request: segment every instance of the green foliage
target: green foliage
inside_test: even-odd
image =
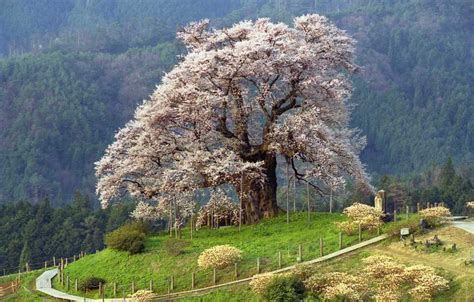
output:
[[[385,232],[391,236],[400,236],[400,230],[403,228],[409,228],[411,234],[415,233],[419,233],[420,229],[420,221],[421,217],[418,215],[412,215],[407,219],[405,219],[399,220],[390,224],[385,228]]]
[[[184,249],[190,244],[189,242],[185,240],[175,239],[172,239],[165,241],[164,246],[165,249],[167,254],[171,256],[177,256],[183,253],[184,253]]]
[[[303,282],[298,278],[294,276],[290,275],[276,275],[268,285],[262,295],[267,301],[275,301],[279,302],[294,301],[300,301],[304,298],[305,292],[305,288]]]
[[[131,223],[123,226],[117,229],[106,235],[105,244],[110,248],[120,251],[125,251],[131,254],[135,254],[143,252],[145,247],[146,229],[143,223]]]
[[[44,261],[48,261],[51,266],[52,257],[70,257],[78,255],[81,251],[91,253],[104,248],[104,235],[106,231],[112,231],[129,220],[129,214],[133,209],[134,203],[126,203],[113,206],[105,210],[94,209],[90,200],[80,194],[76,194],[75,198],[66,206],[59,208],[53,208],[47,199],[35,204],[23,202],[0,204],[0,273],[4,268],[8,274],[18,272],[18,267],[24,270],[27,261],[32,269],[44,267]]]
[[[82,281],[81,282],[79,286],[80,290],[85,292],[86,291],[94,290],[99,289],[100,286],[103,285],[102,286],[106,284],[106,280],[96,277],[91,277],[87,278]]]

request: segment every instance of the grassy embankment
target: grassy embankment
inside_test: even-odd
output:
[[[433,302],[456,301],[463,302],[474,301],[474,265],[466,266],[463,261],[468,259],[470,253],[474,246],[474,235],[468,233],[462,230],[450,226],[446,226],[439,229],[434,230],[424,235],[416,236],[416,241],[424,241],[433,238],[434,234],[438,234],[439,238],[444,242],[443,247],[447,247],[448,251],[443,251],[442,247],[428,251],[415,250],[414,248],[405,245],[396,238],[364,249],[318,265],[321,272],[336,271],[341,271],[355,273],[361,270],[363,266],[362,259],[372,255],[387,255],[406,265],[422,264],[434,267],[439,273],[450,281],[450,289],[433,297]],[[252,293],[248,285],[240,285],[199,297],[184,299],[181,301],[261,301],[260,297]],[[448,250],[454,242],[457,246],[457,251],[454,252]],[[410,301],[410,299],[406,294],[402,301]]]
[[[278,252],[282,253],[282,267],[295,264],[298,253],[298,245],[301,244],[303,249],[303,261],[319,257],[319,238],[323,237],[325,254],[338,250],[338,231],[334,222],[345,220],[345,216],[341,214],[317,213],[312,213],[309,225],[306,213],[292,213],[290,221],[287,225],[285,215],[272,219],[265,220],[256,225],[243,226],[240,233],[237,227],[226,227],[212,230],[208,229],[202,229],[194,233],[192,241],[190,237],[190,229],[183,229],[181,241],[170,237],[167,233],[148,237],[145,254],[133,255],[108,249],[93,255],[89,255],[69,265],[64,272],[70,277],[71,283],[69,291],[55,280],[55,287],[74,294],[83,295],[83,293],[74,291],[73,283],[76,278],[80,281],[88,277],[100,277],[107,281],[106,296],[112,297],[112,283],[117,282],[118,296],[122,296],[122,290],[130,294],[132,280],[136,289],[149,288],[149,281],[153,279],[154,291],[159,294],[168,293],[169,280],[170,276],[174,276],[174,291],[190,290],[191,284],[191,272],[196,271],[196,287],[203,287],[212,285],[212,270],[202,270],[197,267],[197,258],[202,251],[215,245],[230,244],[241,249],[243,253],[243,259],[239,264],[239,278],[251,276],[256,273],[256,260],[260,256],[260,266],[262,272],[278,269]],[[217,271],[217,283],[235,280],[234,267]],[[357,235],[343,237],[344,246],[351,245],[358,241]],[[363,233],[364,239],[376,236],[376,233]],[[87,296],[98,297],[97,292],[87,293]]]

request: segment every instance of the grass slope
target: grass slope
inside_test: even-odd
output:
[[[319,257],[319,237],[324,238],[324,250],[326,254],[338,250],[338,231],[335,226],[335,222],[345,220],[343,214],[313,213],[309,224],[306,213],[293,213],[290,218],[291,222],[287,224],[285,215],[276,218],[264,220],[257,225],[243,226],[240,233],[236,227],[225,227],[213,230],[203,229],[195,232],[191,241],[189,229],[184,229],[182,233],[183,240],[179,241],[164,234],[150,237],[147,242],[145,254],[133,255],[108,249],[93,255],[89,255],[71,264],[66,268],[65,273],[70,277],[71,285],[69,290],[56,281],[55,286],[74,294],[83,294],[74,291],[72,284],[76,278],[80,281],[92,276],[104,278],[107,282],[106,296],[112,296],[112,283],[116,281],[118,288],[118,296],[122,296],[122,291],[126,294],[130,293],[132,280],[136,289],[148,288],[151,279],[154,284],[154,291],[160,294],[168,293],[169,277],[174,276],[174,291],[190,290],[191,284],[191,272],[196,271],[196,287],[202,287],[212,285],[212,271],[200,270],[197,266],[197,258],[202,251],[215,245],[230,244],[244,250],[243,259],[239,266],[239,278],[250,276],[256,273],[256,261],[260,256],[260,264],[262,272],[278,269],[278,252],[282,252],[282,267],[295,263],[298,251],[298,245],[302,244],[304,261]],[[235,280],[234,267],[217,271],[217,282],[222,283],[228,281]],[[357,236],[344,236],[344,245],[349,245],[358,241]],[[177,250],[169,247],[178,244],[185,245],[179,255],[173,254]],[[376,234],[363,234],[364,238],[372,237]],[[97,297],[97,293],[89,293],[86,295]]]
[[[456,301],[465,302],[470,301],[474,301],[474,265],[466,266],[463,261],[468,258],[471,251],[474,247],[474,235],[468,233],[462,230],[449,226],[434,230],[426,234],[415,239],[418,241],[422,241],[433,238],[434,234],[438,234],[439,238],[444,242],[444,246],[449,247],[455,242],[458,248],[456,252],[447,252],[440,248],[431,252],[426,252],[418,251],[410,247],[406,246],[397,239],[377,244],[327,262],[316,264],[320,272],[341,271],[355,273],[359,272],[363,268],[362,259],[372,255],[387,255],[393,257],[399,262],[408,265],[422,264],[434,267],[439,273],[450,281],[450,290],[439,294],[433,298],[432,302]],[[228,301],[261,301],[260,297],[252,292],[248,285],[241,285],[217,291],[204,296],[184,299],[181,301]],[[409,296],[405,295],[402,301],[411,301]]]

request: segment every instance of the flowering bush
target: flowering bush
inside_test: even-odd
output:
[[[263,294],[266,288],[270,283],[275,275],[272,273],[264,273],[262,274],[258,274],[254,276],[253,277],[249,284],[253,291],[258,294]]]
[[[135,302],[145,302],[154,301],[152,300],[156,298],[156,296],[152,291],[148,290],[139,290],[131,295],[130,296],[132,301]]]
[[[204,268],[222,268],[234,263],[240,261],[241,257],[242,251],[236,248],[229,245],[218,245],[220,246],[215,246],[204,251],[200,255],[198,259],[198,266]]]
[[[422,218],[426,220],[429,226],[434,226],[438,225],[443,221],[441,220],[445,217],[451,216],[451,213],[449,209],[445,207],[439,206],[436,207],[428,208],[420,211],[419,213]]]
[[[416,265],[407,267],[396,262],[391,257],[383,256],[372,256],[364,259],[366,266],[364,269],[367,279],[374,287],[374,298],[379,301],[399,301],[402,294],[402,288],[406,286],[410,288],[407,292],[417,301],[422,301],[430,299],[436,293],[448,289],[448,281],[442,277],[437,275],[432,267],[421,265]]]
[[[342,272],[332,272],[321,275],[315,275],[311,277],[304,282],[306,288],[314,294],[321,296],[325,300],[341,300],[359,301],[366,295],[368,288],[363,278],[359,276],[350,275],[350,274]]]
[[[343,213],[347,215],[348,220],[340,223],[336,223],[339,229],[343,232],[350,234],[354,233],[358,228],[360,223],[362,229],[372,230],[380,227],[383,223],[381,219],[383,212],[373,207],[363,204],[359,203],[355,203],[345,209],[344,209]]]
[[[449,282],[442,277],[437,275],[432,267],[421,265],[414,265],[405,269],[406,279],[415,286],[407,292],[417,301],[423,301],[428,300],[436,293],[445,290],[449,289]]]
[[[275,275],[271,278],[270,282],[265,286],[263,291],[262,296],[266,301],[302,301],[305,295],[305,288],[303,282],[297,277],[290,273],[281,274]]]

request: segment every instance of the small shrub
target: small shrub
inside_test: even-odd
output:
[[[106,282],[106,280],[96,277],[89,277],[80,282],[79,289],[82,291],[86,291],[95,290],[99,289],[100,284],[102,284],[102,287]]]
[[[368,291],[368,286],[363,277],[351,275],[343,272],[331,272],[321,275],[315,275],[307,279],[304,284],[308,290],[310,290],[313,295],[323,298],[323,300],[350,301],[358,301],[363,300]]]
[[[200,255],[198,259],[198,263],[199,267],[204,268],[223,268],[239,261],[240,261],[241,257],[242,251],[236,248],[229,245],[218,245],[220,246],[215,246],[204,251]]]
[[[451,213],[449,209],[445,207],[439,206],[438,207],[434,207],[425,209],[420,211],[419,213],[421,217],[427,221],[428,225],[428,226],[433,227],[438,225],[442,223],[443,218],[451,216]]]
[[[387,228],[386,232],[391,236],[399,236],[400,234],[400,230],[403,228],[409,228],[410,232],[410,234],[414,233],[418,233],[420,231],[420,227],[419,220],[420,222],[420,217],[419,215],[415,215],[410,217],[406,220],[403,220],[391,223],[389,227]]]
[[[143,252],[147,229],[143,223],[135,223],[123,226],[117,229],[106,235],[105,244],[110,248],[117,250],[129,252],[131,254],[135,254]]]
[[[354,203],[354,204],[344,209],[343,213],[347,215],[348,220],[340,223],[336,223],[337,227],[343,232],[350,235],[354,233],[358,228],[360,223],[362,230],[371,230],[376,229],[384,223],[381,219],[383,215],[383,212],[373,207],[364,204],[358,203]]]
[[[304,298],[305,294],[305,288],[303,282],[295,276],[290,274],[283,274],[281,275],[275,275],[264,289],[262,295],[267,301],[275,301],[279,302],[288,301],[300,301]]]
[[[266,288],[270,283],[275,275],[272,273],[264,273],[262,274],[258,274],[254,276],[253,277],[249,284],[253,291],[258,294],[263,294]]]
[[[165,251],[166,251],[168,255],[175,256],[179,256],[177,255],[183,254],[184,250],[189,244],[187,241],[178,239],[170,239],[165,241],[164,245]]]
[[[474,201],[471,201],[466,203],[466,208],[473,210],[474,210]]]
[[[138,290],[138,291],[131,295],[130,296],[131,300],[134,302],[147,302],[152,301],[157,297],[152,291],[148,290]]]

